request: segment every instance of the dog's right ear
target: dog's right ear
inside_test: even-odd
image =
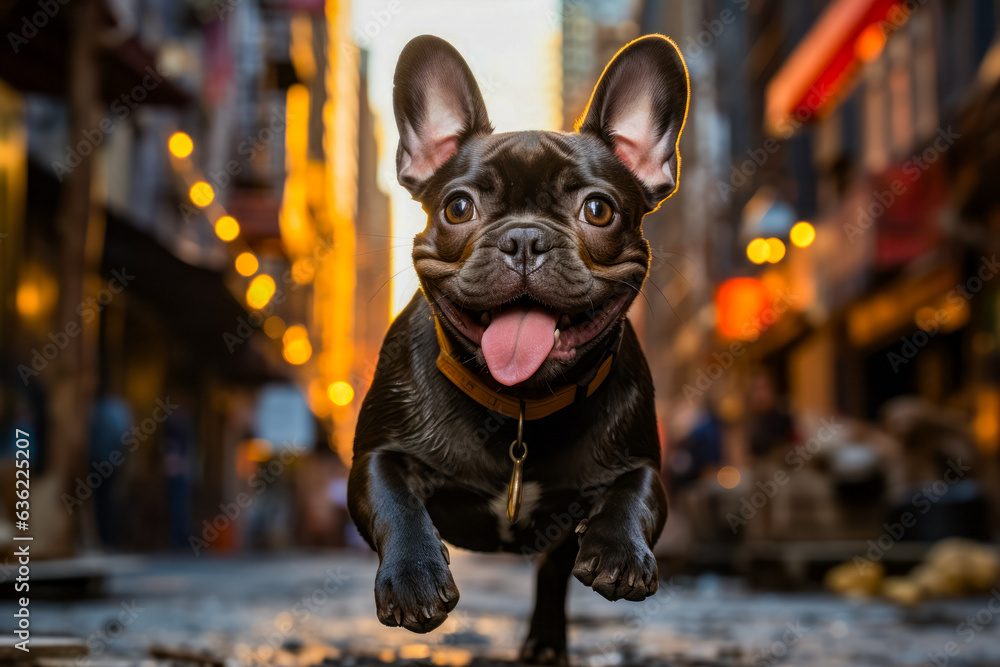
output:
[[[415,197],[421,192],[429,179],[458,149],[463,142],[477,134],[488,134],[493,131],[480,90],[470,69],[459,53],[447,42],[435,36],[425,35],[412,39],[401,52],[394,75],[393,107],[400,139],[396,160],[398,181]]]

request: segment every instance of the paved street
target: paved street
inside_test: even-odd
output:
[[[110,579],[105,599],[75,602],[32,602],[32,627],[35,633],[71,634],[88,639],[92,664],[147,657],[153,649],[203,652],[245,664],[314,665],[322,662],[349,665],[418,660],[439,665],[485,664],[513,659],[524,634],[531,596],[530,566],[516,557],[463,554],[453,550],[453,570],[463,597],[454,615],[437,631],[423,636],[381,626],[375,618],[372,591],[376,560],[357,554],[302,555],[231,560],[199,559],[141,561]],[[883,603],[851,601],[817,594],[751,594],[734,581],[705,576],[661,585],[660,594],[644,603],[609,603],[574,581],[570,600],[572,656],[578,665],[918,665],[933,664],[971,666],[1000,665],[1000,619],[994,620],[986,598],[936,603],[906,613]],[[10,619],[11,602],[0,604],[3,619]],[[974,625],[962,625],[970,615]]]

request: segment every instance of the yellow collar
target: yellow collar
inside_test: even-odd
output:
[[[503,395],[487,386],[459,361],[452,356],[451,346],[439,322],[435,316],[435,324],[440,350],[437,360],[437,367],[447,378],[467,395],[481,405],[496,412],[515,419],[520,417],[523,405],[525,420],[534,420],[544,418],[577,401],[592,395],[608,376],[615,354],[609,353],[601,364],[592,380],[585,384],[564,386],[556,390],[549,396],[537,399],[521,399]]]

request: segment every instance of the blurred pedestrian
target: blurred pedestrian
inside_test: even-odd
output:
[[[117,458],[114,454],[124,458],[123,440],[134,423],[134,413],[128,402],[107,386],[102,386],[92,408],[90,432],[90,458],[93,465],[100,466]],[[94,510],[100,542],[106,548],[116,548],[121,547],[120,477],[113,472],[102,479],[101,483],[94,488]]]
[[[766,370],[758,370],[751,375],[748,396],[747,435],[750,452],[757,459],[766,459],[772,451],[779,449],[783,452],[795,439],[794,423],[792,417],[782,404],[773,378]]]

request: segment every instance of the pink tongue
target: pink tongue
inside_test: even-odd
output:
[[[543,363],[554,344],[554,334],[557,322],[557,315],[547,309],[537,308],[513,307],[504,310],[493,318],[482,336],[481,345],[490,373],[499,383],[510,386],[523,382],[532,376]]]

